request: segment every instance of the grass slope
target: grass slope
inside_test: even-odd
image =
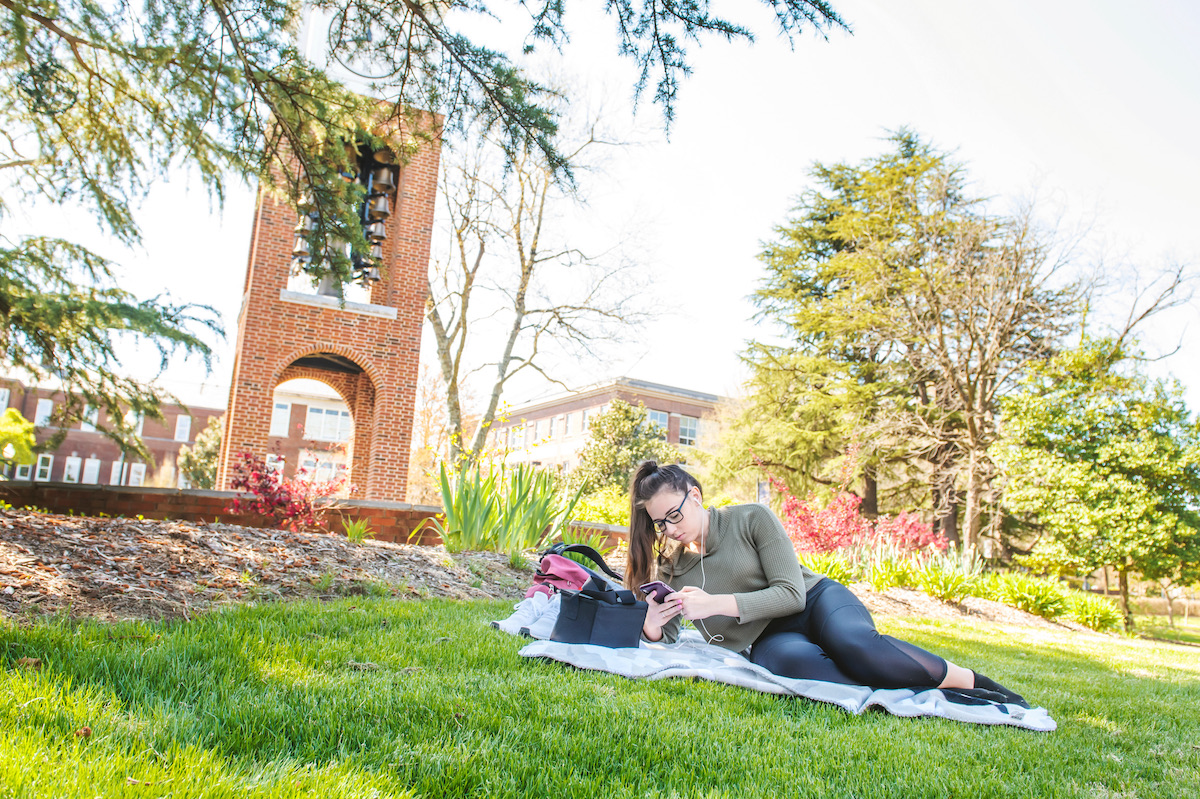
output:
[[[964,725],[938,719],[904,720],[876,713],[853,717],[833,707],[705,683],[632,681],[519,658],[522,642],[484,626],[509,612],[503,603],[406,602],[362,599],[328,604],[300,603],[241,608],[175,624],[74,625],[61,620],[0,629],[0,796],[275,797],[300,796],[811,797],[1200,797],[1200,657],[1193,647],[1093,635],[978,625],[886,620],[882,627],[995,677],[1051,710],[1061,727],[1051,734]],[[21,665],[20,658],[39,658],[40,669]]]

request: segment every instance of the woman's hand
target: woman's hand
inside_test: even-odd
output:
[[[682,589],[678,592],[667,596],[665,601],[669,602],[677,598],[682,604],[682,617],[691,620],[704,619],[714,616],[723,616],[738,617],[739,613],[735,597],[731,594],[712,595],[699,588],[690,586]]]
[[[672,595],[665,598],[662,603],[657,602],[650,596],[646,597],[648,608],[643,628],[643,632],[647,640],[652,641],[662,640],[662,627],[681,612],[681,600],[671,598],[679,595]]]

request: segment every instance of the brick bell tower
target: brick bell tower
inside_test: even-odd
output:
[[[436,194],[440,139],[436,138],[421,145],[406,163],[391,163],[387,151],[362,155],[358,179],[368,186],[369,196],[362,213],[375,260],[364,265],[361,274],[370,294],[342,304],[326,286],[314,288],[294,278],[293,258],[305,255],[303,240],[297,237],[307,220],[295,207],[260,190],[240,314],[234,366],[217,480],[218,488],[229,489],[232,465],[240,451],[267,455],[274,389],[282,383],[297,378],[317,379],[334,389],[349,406],[354,428],[347,455],[353,496],[370,500],[404,501],[405,496]]]

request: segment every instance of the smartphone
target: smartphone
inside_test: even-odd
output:
[[[638,587],[643,593],[653,597],[656,602],[661,603],[670,594],[675,593],[675,590],[661,581],[653,581]]]

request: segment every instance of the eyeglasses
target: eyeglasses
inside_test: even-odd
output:
[[[672,524],[677,524],[683,520],[682,509],[688,498],[688,494],[686,492],[679,506],[675,509],[667,513],[663,519],[657,520],[651,520],[654,528],[656,532],[661,533],[665,532],[666,525],[668,522]]]

